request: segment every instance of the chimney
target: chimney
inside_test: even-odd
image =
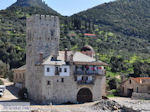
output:
[[[71,54],[70,59],[71,62],[73,62],[73,54]]]
[[[39,59],[41,65],[43,62],[43,53],[41,51],[40,56],[40,61]]]
[[[68,54],[68,50],[69,49],[65,48],[65,55],[64,53],[65,57],[64,55],[64,61],[67,62],[68,58],[67,60]]]

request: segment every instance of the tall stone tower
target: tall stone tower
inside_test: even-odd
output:
[[[48,57],[50,55],[54,55],[52,56],[57,57],[59,49],[60,28],[59,23],[59,18],[55,16],[51,16],[47,15],[46,16],[42,15],[35,15],[27,19],[26,28],[27,26],[26,33],[26,67],[27,65],[26,72],[26,80],[25,85],[28,90],[30,96],[37,97],[39,96],[35,93],[34,95],[34,91],[38,93],[40,93],[41,90],[40,85],[42,84],[42,80],[43,70],[42,66],[40,63],[41,54],[43,59],[44,59]],[[37,87],[39,89],[37,90]],[[37,72],[38,70],[38,74]],[[31,94],[32,92],[32,96]]]

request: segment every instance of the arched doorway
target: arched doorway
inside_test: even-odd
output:
[[[93,101],[93,96],[91,91],[89,91],[91,90],[87,88],[84,88],[80,89],[77,95],[77,101],[80,103],[90,102]]]

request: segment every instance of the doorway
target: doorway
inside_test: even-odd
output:
[[[87,88],[84,88],[80,89],[77,95],[77,100],[79,103],[92,102],[93,100],[93,96],[91,91],[89,91],[91,90]]]

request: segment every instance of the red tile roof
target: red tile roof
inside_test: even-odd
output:
[[[96,34],[90,34],[86,33],[83,35],[88,36],[96,36]]]
[[[139,84],[141,84],[141,81],[144,80],[150,80],[150,77],[139,77],[137,78],[131,78],[131,80],[133,80],[137,82]]]

